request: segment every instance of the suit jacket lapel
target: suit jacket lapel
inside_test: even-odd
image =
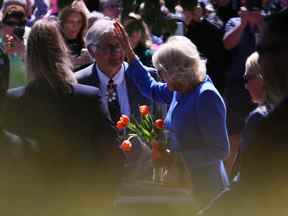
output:
[[[96,63],[93,64],[95,65],[93,65],[91,74],[89,80],[91,80],[91,84],[94,86],[98,87],[98,88],[100,87],[100,83],[99,76],[98,76]]]

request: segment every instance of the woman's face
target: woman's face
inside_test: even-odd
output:
[[[64,34],[67,39],[76,39],[78,36],[83,25],[83,20],[81,14],[79,13],[73,12],[75,13],[71,13],[66,19],[63,24],[63,30]]]
[[[187,86],[187,83],[185,82],[180,82],[179,80],[175,80],[169,73],[169,71],[164,72],[165,71],[161,70],[162,69],[158,70],[159,75],[162,81],[166,82],[169,90],[172,91],[178,91],[183,93],[188,91],[191,90],[191,86]]]
[[[245,82],[246,80],[245,87],[248,91],[250,95],[252,102],[258,104],[263,104],[265,97],[264,84],[263,79],[259,78],[255,76],[247,76]]]

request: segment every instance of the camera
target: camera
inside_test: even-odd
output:
[[[248,11],[258,11],[262,9],[262,0],[247,0],[245,4],[245,8],[246,7]]]

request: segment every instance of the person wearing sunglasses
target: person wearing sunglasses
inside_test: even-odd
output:
[[[245,151],[247,144],[255,132],[255,130],[259,127],[260,121],[268,115],[269,107],[266,102],[266,97],[263,77],[262,73],[261,68],[258,61],[259,59],[259,55],[256,51],[247,58],[245,68],[246,68],[245,73],[243,77],[245,85],[245,87],[248,91],[250,96],[253,103],[257,104],[257,107],[251,112],[249,114],[246,120],[244,128],[242,132],[241,139],[240,151]]]

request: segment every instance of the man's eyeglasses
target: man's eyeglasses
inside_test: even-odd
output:
[[[99,45],[97,46],[96,44],[96,50],[97,50],[103,53],[108,54],[117,54],[122,52],[123,50],[121,46],[119,45],[104,45],[106,46]]]
[[[122,47],[119,45],[112,45],[100,46],[100,45],[95,48],[97,49],[104,53],[114,54],[122,52]]]

